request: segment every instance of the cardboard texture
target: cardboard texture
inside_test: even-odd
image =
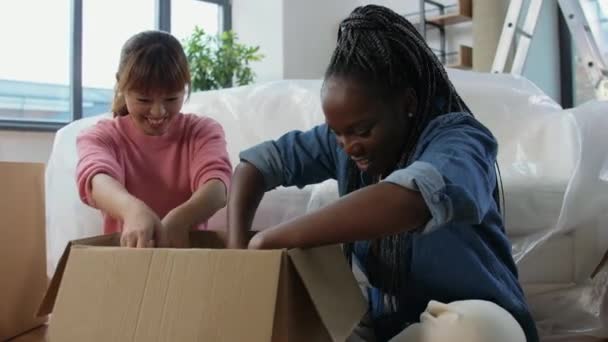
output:
[[[591,278],[594,278],[604,266],[608,266],[608,249],[603,256],[598,264],[592,272],[591,274]]]
[[[116,234],[71,242],[64,252],[40,310],[41,315],[53,311],[48,333],[50,341],[264,341],[344,341],[367,310],[367,305],[338,245],[306,250],[279,250],[257,251],[224,249],[222,233],[207,231],[191,233],[192,249],[134,249],[118,247],[119,240]]]
[[[48,342],[47,334],[47,330],[48,326],[47,325],[43,325],[27,332],[14,338],[7,341],[8,342]]]
[[[2,194],[0,198],[0,210],[2,239],[0,241],[0,304],[0,341],[6,340],[40,325],[45,322],[46,317],[37,317],[36,310],[47,288],[45,236],[44,179],[44,164],[18,163],[1,162],[0,167],[0,187]]]

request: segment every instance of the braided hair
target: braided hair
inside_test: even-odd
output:
[[[401,164],[394,167],[402,167],[409,162],[422,131],[431,120],[440,115],[453,112],[466,112],[472,114],[451,83],[443,66],[413,25],[407,20],[388,8],[376,5],[369,5],[355,8],[349,16],[340,23],[337,40],[337,44],[325,74],[325,81],[331,77],[343,77],[358,81],[381,100],[391,100],[409,88],[413,90],[417,102],[416,111],[411,119],[402,153]],[[371,243],[369,253],[376,261],[375,285],[383,290],[391,299],[384,303],[394,312],[404,308],[405,300],[400,294],[407,293],[406,282],[401,275],[409,269],[409,256],[405,253],[410,253],[411,233],[404,232],[399,234],[383,237]],[[361,184],[360,174],[355,164],[351,160],[348,171],[348,192],[358,189]],[[353,242],[344,246],[345,255],[352,263]]]

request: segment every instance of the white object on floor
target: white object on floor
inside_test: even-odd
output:
[[[479,342],[527,342],[522,329],[515,319],[504,309],[491,302],[479,300],[466,300],[464,301],[457,301],[447,304],[436,301],[430,301],[425,311],[421,314],[420,323],[413,324],[389,341],[393,342],[437,342],[456,341]]]

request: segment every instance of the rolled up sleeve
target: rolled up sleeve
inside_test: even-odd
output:
[[[430,232],[450,222],[473,224],[480,224],[491,206],[496,205],[493,195],[496,185],[495,167],[497,144],[491,133],[471,116],[464,113],[448,114],[447,116],[428,125],[418,150],[416,161],[404,169],[396,170],[384,180],[421,193],[432,217],[423,232]]]
[[[192,159],[190,166],[191,190],[194,192],[211,179],[216,179],[222,182],[228,191],[230,186],[232,169],[227,150],[224,130],[218,122],[209,118],[202,118],[197,121],[196,130],[193,134],[194,143],[194,147]]]
[[[78,187],[79,195],[82,201],[89,206],[96,207],[92,194],[92,187],[91,183],[94,176],[100,173],[106,174],[120,183],[124,185],[125,181],[124,169],[119,162],[117,154],[118,147],[112,138],[111,125],[105,122],[100,122],[95,126],[84,132],[77,137],[76,145],[78,156],[78,161],[76,171],[76,182]]]
[[[298,131],[292,131],[273,141],[267,141],[241,152],[240,159],[254,165],[263,175],[267,191],[280,186],[296,186],[301,188],[310,184],[315,184],[336,177],[336,144],[335,139],[326,125],[319,125],[306,132]]]

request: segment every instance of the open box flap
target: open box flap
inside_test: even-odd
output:
[[[48,315],[52,312],[60,284],[70,252],[72,246],[78,245],[101,246],[118,246],[120,243],[120,234],[116,232],[115,234],[103,235],[70,241],[67,245],[59,261],[55,272],[48,287],[47,291],[38,311],[38,316]]]
[[[350,335],[355,326],[359,323],[367,310],[367,304],[344,256],[340,247],[336,245],[308,249],[297,249],[289,250],[288,253],[298,273],[301,278],[322,321],[334,341],[345,341]]]

